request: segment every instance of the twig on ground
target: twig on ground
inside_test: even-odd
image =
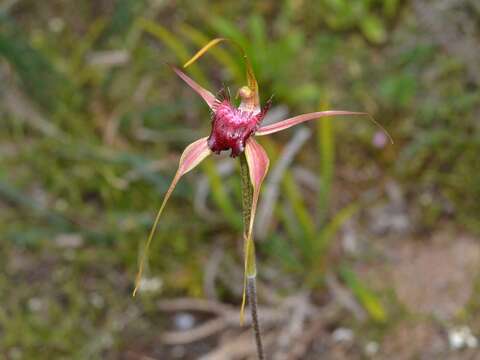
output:
[[[337,306],[332,305],[318,311],[314,316],[308,328],[304,330],[301,337],[300,337],[291,345],[292,347],[285,360],[299,360],[303,359],[313,341],[322,335],[326,336],[326,332],[325,327],[337,318],[340,310]]]
[[[157,303],[158,306],[161,311],[169,312],[186,311],[208,312],[214,314],[223,315],[231,312],[236,308],[214,301],[202,299],[186,298],[177,298],[179,299],[166,300],[162,300]]]
[[[207,300],[184,298],[176,300],[164,300],[158,303],[159,309],[166,312],[207,312],[218,316],[208,321],[189,330],[175,331],[167,331],[162,334],[162,341],[166,344],[173,345],[186,344],[201,340],[205,338],[228,328],[240,328],[238,317],[238,309],[218,302]],[[285,320],[285,311],[273,309],[262,309],[262,314],[260,314],[260,320],[267,326],[273,326]],[[247,315],[245,319],[245,325],[252,325],[251,315]]]
[[[326,283],[328,288],[330,292],[334,297],[337,303],[353,314],[355,318],[361,321],[366,320],[367,316],[365,311],[346,288],[342,287],[333,274],[327,272],[326,277]]]
[[[271,353],[270,359],[279,360],[301,360],[313,342],[318,338],[319,334],[326,333],[325,327],[338,318],[340,309],[335,303],[324,308],[318,308],[311,303],[309,294],[304,293],[299,295],[285,299],[274,307],[263,308],[259,316],[262,325],[264,345]],[[164,344],[171,345],[186,345],[219,334],[227,334],[214,350],[200,358],[204,360],[229,359],[248,359],[255,355],[257,348],[252,340],[250,330],[244,332],[238,321],[238,308],[214,301],[185,298],[173,300],[165,300],[158,303],[161,310],[168,312],[200,312],[213,314],[213,318],[200,325],[188,330],[163,332],[161,339]],[[249,326],[253,323],[251,314],[247,314],[244,325]]]
[[[304,330],[305,324],[309,315],[312,315],[312,307],[309,302],[307,294],[302,294],[292,299],[290,307],[291,309],[291,318],[279,332],[276,343],[276,352],[273,359],[278,360],[282,360],[287,359],[288,350],[302,335]]]
[[[201,357],[199,360],[208,360],[243,359],[251,357],[256,355],[256,347],[251,337],[250,330],[244,332],[231,341],[230,341]],[[273,333],[265,336],[264,340],[267,347],[273,343],[275,336]]]

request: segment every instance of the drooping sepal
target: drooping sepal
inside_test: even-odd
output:
[[[164,197],[163,201],[159,210],[157,213],[155,220],[144,248],[136,278],[135,284],[135,288],[132,295],[135,296],[140,284],[146,259],[148,255],[148,251],[164,208],[177,184],[181,177],[193,169],[211,153],[211,152],[207,144],[207,137],[204,137],[190,144],[184,151],[180,159],[178,169],[172,182]]]
[[[246,143],[245,156],[246,166],[242,163],[242,183],[245,184],[246,171],[245,167],[248,167],[248,176],[250,191],[242,188],[242,192],[244,199],[244,224],[245,228],[244,237],[245,266],[244,271],[244,285],[240,315],[240,322],[243,323],[244,317],[244,312],[246,300],[246,289],[247,279],[256,276],[255,247],[253,239],[253,228],[257,205],[261,186],[269,168],[269,159],[264,149],[253,138],[249,138]]]
[[[251,136],[246,143],[245,153],[249,169],[250,180],[253,187],[253,199],[250,220],[248,231],[248,237],[251,238],[253,231],[254,219],[261,186],[269,168],[269,158],[262,146]]]

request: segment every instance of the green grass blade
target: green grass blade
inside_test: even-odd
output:
[[[387,313],[378,296],[378,295],[368,288],[349,267],[343,266],[340,270],[340,274],[342,278],[368,313],[373,320],[380,323],[383,323],[387,321]]]
[[[290,172],[286,172],[283,179],[282,184],[286,197],[290,203],[304,235],[301,237],[302,241],[301,246],[303,254],[303,257],[309,261],[313,261],[313,254],[315,237],[316,231],[314,222],[298,188]]]
[[[191,57],[189,52],[182,42],[178,40],[176,36],[164,27],[150,20],[144,18],[140,18],[136,20],[136,25],[148,33],[149,33],[157,38],[174,53],[181,63],[186,62]],[[211,86],[203,73],[199,70],[197,66],[193,65],[190,69],[191,72],[198,82],[208,88]]]
[[[320,180],[318,196],[318,203],[317,207],[318,211],[318,223],[320,226],[325,223],[328,215],[330,200],[330,196],[334,174],[335,158],[335,137],[332,119],[327,117],[317,122],[317,141],[318,151],[320,155]],[[326,106],[322,106],[322,110],[326,108]]]
[[[324,257],[329,246],[335,235],[343,224],[355,214],[359,209],[358,205],[354,203],[343,208],[339,211],[336,214],[323,228],[317,238],[315,244],[315,248],[314,252],[316,257]]]
[[[236,230],[240,231],[242,228],[242,221],[240,211],[235,209],[235,208],[220,176],[214,163],[211,159],[207,159],[202,165],[206,175],[208,177],[211,187],[212,196],[215,203],[222,211],[222,216],[225,216],[229,224]]]

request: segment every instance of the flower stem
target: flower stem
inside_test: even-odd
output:
[[[244,152],[240,156],[240,160],[242,192],[242,199],[244,228],[245,250],[245,283],[249,307],[251,312],[252,324],[257,350],[257,355],[259,360],[265,360],[263,347],[262,338],[258,316],[257,302],[256,279],[256,273],[255,250],[253,239],[248,239],[248,234],[247,234],[250,221],[253,197],[253,187],[250,181],[248,164]]]
[[[254,336],[256,343],[258,359],[263,360],[265,359],[262,341],[262,337],[260,328],[260,324],[258,319],[257,304],[256,279],[256,277],[248,277],[247,282],[247,288],[248,300],[251,312],[252,322],[252,327],[254,332]]]

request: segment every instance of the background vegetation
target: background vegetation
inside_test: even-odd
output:
[[[262,207],[257,229],[260,276],[267,293],[284,297],[306,291],[314,303],[324,305],[336,300],[326,279],[333,278],[367,315],[356,317],[347,309],[328,333],[339,327],[353,328],[357,335],[348,357],[408,358],[431,351],[434,335],[447,344],[449,327],[463,323],[480,332],[475,295],[478,257],[462,260],[480,252],[475,234],[480,234],[480,43],[480,8],[475,0],[451,0],[425,5],[422,1],[376,0],[256,1],[171,1],[148,0],[56,1],[7,0],[0,4],[0,342],[0,356],[10,359],[103,358],[195,358],[215,345],[215,338],[177,356],[160,341],[161,330],[170,327],[173,319],[158,310],[157,300],[176,296],[209,297],[238,306],[241,284],[240,188],[236,165],[225,156],[206,163],[177,187],[152,248],[145,290],[134,300],[131,294],[140,249],[185,145],[209,132],[209,115],[205,106],[164,64],[183,62],[211,38],[221,36],[231,37],[244,46],[253,61],[263,101],[275,93],[271,121],[299,113],[331,108],[368,111],[389,130],[396,142],[390,146],[370,123],[357,119],[331,119],[260,140],[273,160],[263,197],[272,201]],[[452,281],[454,310],[442,311],[441,299],[405,291],[402,264],[419,261],[424,253],[429,276],[444,276],[435,270],[451,265],[460,276]],[[222,46],[191,67],[189,74],[214,92],[226,83],[234,91],[242,84],[243,64],[233,49]],[[204,269],[217,257],[226,279],[216,281],[212,294]],[[396,346],[404,329],[421,328],[427,340]],[[447,250],[446,263],[429,257],[435,251]],[[373,352],[363,351],[373,342],[381,347]],[[457,243],[467,244],[455,254]]]

